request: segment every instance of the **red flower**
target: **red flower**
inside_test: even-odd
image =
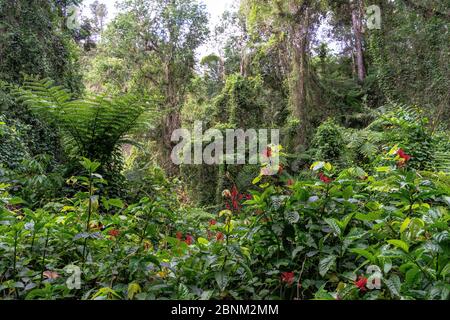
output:
[[[226,209],[230,210],[231,209],[229,203],[226,203],[225,207],[226,205]]]
[[[294,272],[283,272],[281,275],[281,280],[289,285],[293,285],[292,284],[294,280]]]
[[[216,236],[216,240],[218,241],[222,241],[224,238],[224,234],[221,232],[217,232]]]
[[[238,202],[234,199],[232,201],[232,205],[235,210],[239,210],[239,206]]]
[[[368,279],[363,276],[361,276],[353,283],[359,288],[360,292],[365,292],[367,290],[366,286]]]
[[[212,218],[209,222],[209,224],[210,226],[215,225],[216,225],[217,221],[213,219]]]
[[[267,148],[263,150],[263,155],[268,158],[270,158],[272,155],[272,151],[270,147],[267,147]]]
[[[252,199],[252,195],[251,194],[247,194],[246,197],[247,200],[251,200]]]
[[[324,183],[328,183],[327,184],[332,182],[334,180],[321,173],[319,175],[321,181],[323,181]]]
[[[397,155],[405,161],[402,162],[406,162],[410,160],[411,158],[411,156],[405,153],[403,149],[400,148],[399,150],[398,148]]]
[[[288,186],[292,186],[294,183],[295,182],[291,179],[288,179],[287,184]]]
[[[181,240],[183,236],[182,232],[181,231],[177,231],[176,234],[176,238],[179,240]]]
[[[237,197],[238,193],[237,187],[234,185],[232,188],[231,193],[231,197],[234,199]]]
[[[116,229],[111,229],[113,230],[108,231],[108,235],[110,235],[112,237],[117,237],[120,233],[120,231]]]
[[[191,235],[187,235],[185,241],[185,242],[187,245],[191,245],[194,241],[193,237]]]

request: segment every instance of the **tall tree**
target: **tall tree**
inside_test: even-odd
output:
[[[126,0],[118,5],[122,11],[112,22],[103,36],[103,56],[108,58],[98,62],[102,64],[103,76],[106,73],[119,74],[118,82],[122,86],[125,82],[125,89],[139,91],[150,92],[161,99],[161,107],[164,115],[160,125],[159,134],[154,137],[159,139],[162,164],[169,173],[174,175],[178,168],[171,163],[170,156],[173,144],[170,140],[173,131],[181,126],[180,111],[185,98],[187,89],[194,73],[196,49],[205,41],[209,30],[207,25],[208,21],[205,6],[196,0]]]
[[[333,29],[333,37],[344,45],[342,49],[344,54],[351,54],[354,75],[360,84],[363,82],[367,74],[366,69],[364,53],[364,38],[363,17],[364,5],[363,0],[338,0],[328,2],[331,15],[330,23]]]
[[[293,119],[299,122],[294,138],[295,145],[306,145],[311,116],[315,104],[312,100],[316,96],[310,92],[319,89],[314,80],[313,70],[309,66],[311,40],[320,18],[323,13],[321,2],[306,0],[275,1],[261,0],[248,0],[243,2],[243,9],[247,11],[247,16],[251,31],[256,32],[263,42],[276,43],[285,43],[280,46],[286,48],[280,59],[288,62],[289,74],[289,93]]]
[[[363,83],[366,75],[366,69],[365,71],[363,48],[362,21],[362,16],[363,4],[361,0],[350,0],[351,11],[352,23],[353,37],[357,70],[357,75],[359,83]]]
[[[97,0],[90,4],[90,10],[93,18],[93,23],[95,27],[97,32],[101,33],[102,30],[103,32],[105,20],[108,13],[106,5]]]

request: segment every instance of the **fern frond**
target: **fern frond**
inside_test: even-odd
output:
[[[120,143],[130,134],[156,120],[158,116],[151,101],[146,101],[133,95],[126,95],[111,97],[100,95],[73,100],[69,92],[60,86],[55,86],[51,80],[29,80],[23,87],[16,89],[16,96],[26,104],[37,116],[56,125],[61,131],[65,143],[78,154],[104,163],[109,161]]]

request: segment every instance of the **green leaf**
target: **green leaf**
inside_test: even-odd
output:
[[[189,290],[188,288],[185,284],[181,283],[180,283],[178,287],[178,298],[183,300],[188,298],[189,294]]]
[[[252,184],[256,184],[263,178],[261,177],[263,176],[259,175],[252,180]]]
[[[360,248],[354,248],[349,251],[352,252],[362,256],[368,260],[372,263],[375,263],[376,259],[373,254],[368,251],[368,250]]]
[[[115,198],[114,199],[110,199],[109,198],[108,203],[111,205],[121,209],[125,206],[124,205],[121,199]]]
[[[420,269],[416,266],[414,266],[406,272],[405,277],[406,282],[411,286],[412,285],[415,283],[420,273]]]
[[[324,220],[332,229],[337,236],[340,237],[341,233],[341,229],[339,223],[336,219],[332,218],[325,218]]]
[[[356,219],[364,221],[372,221],[379,220],[381,216],[381,212],[379,211],[372,211],[367,214],[359,213],[358,212],[355,216]]]
[[[319,265],[319,274],[323,277],[329,270],[333,265],[335,263],[336,257],[335,255],[330,255],[320,260]]]
[[[292,252],[292,259],[294,259],[297,255],[297,254],[305,249],[305,247],[303,246],[299,246],[295,248]]]
[[[225,290],[228,284],[229,280],[228,276],[223,272],[216,272],[215,277],[215,279],[218,285],[221,292]]]
[[[401,240],[393,239],[391,240],[387,240],[388,243],[394,245],[396,247],[401,249],[407,253],[409,252],[409,248],[408,244]]]
[[[142,290],[139,284],[134,282],[128,285],[127,296],[128,299],[131,300],[133,299],[135,295],[141,292]]]
[[[199,243],[203,245],[208,245],[209,243],[210,242],[206,239],[202,237],[200,237],[197,239],[198,243]]]
[[[353,195],[353,187],[351,186],[347,186],[343,191],[343,197],[346,201],[347,200]]]
[[[400,228],[400,233],[403,233],[408,227],[410,223],[411,220],[408,216],[403,222]]]
[[[8,200],[9,204],[14,205],[22,204],[26,203],[26,201],[19,197],[14,197]]]
[[[348,224],[351,220],[352,219],[354,214],[352,213],[351,213],[346,216],[345,217],[340,223],[342,233],[343,232],[344,232]]]
[[[400,279],[397,275],[393,275],[389,278],[384,280],[385,285],[387,286],[390,292],[393,297],[398,297],[400,296],[400,292],[401,284]]]

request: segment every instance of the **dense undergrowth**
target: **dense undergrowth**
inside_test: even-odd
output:
[[[82,175],[73,177],[66,181],[74,196],[54,199],[35,209],[28,208],[25,199],[14,196],[14,181],[1,183],[0,248],[2,259],[0,265],[0,290],[2,298],[37,299],[75,298],[80,299],[395,299],[448,299],[450,270],[449,256],[450,242],[449,230],[450,180],[448,173],[412,169],[412,157],[395,144],[377,157],[377,165],[365,170],[358,166],[337,169],[330,162],[316,161],[299,179],[280,170],[278,176],[260,176],[254,180],[254,189],[242,194],[236,187],[223,191],[224,208],[214,214],[179,204],[180,200],[173,196],[177,191],[177,184],[154,171],[153,192],[132,203],[103,195],[101,190],[108,183],[97,171],[101,164],[85,159],[80,162],[84,170]]]

